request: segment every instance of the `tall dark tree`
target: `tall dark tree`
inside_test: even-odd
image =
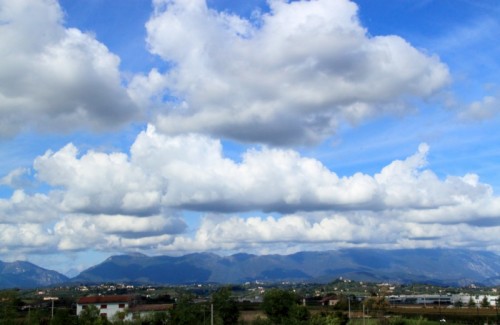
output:
[[[59,309],[54,313],[54,317],[50,320],[50,325],[69,325],[78,324],[78,318],[75,316],[70,314],[70,311],[67,309]]]
[[[292,292],[279,289],[272,289],[265,294],[263,300],[262,307],[268,318],[273,324],[300,324],[305,322],[309,319],[310,315],[306,308],[299,306],[297,302],[298,300],[296,295]]]
[[[196,325],[204,323],[204,314],[201,305],[194,303],[192,296],[188,295],[183,295],[179,297],[175,306],[170,312],[169,324],[178,325]]]
[[[295,322],[296,323],[300,324],[305,323],[303,324],[308,323],[309,319],[311,318],[311,314],[307,308],[308,307],[297,305],[299,304],[295,304],[292,309],[291,309],[289,318]]]
[[[490,301],[489,301],[487,296],[484,296],[481,302],[481,307],[486,308],[490,307],[491,303],[490,305]]]
[[[231,296],[231,291],[229,287],[225,287],[218,290],[213,294],[212,299],[214,310],[216,316],[220,321],[224,325],[232,325],[238,323],[239,315],[240,314],[237,303]]]
[[[2,320],[2,324],[10,324],[14,322],[18,316],[18,307],[21,303],[20,299],[19,299],[17,290],[4,290],[0,292],[0,320]]]

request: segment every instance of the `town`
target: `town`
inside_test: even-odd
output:
[[[17,289],[0,291],[0,324],[289,324],[412,324],[411,320],[426,324],[445,322],[452,324],[466,324],[477,323],[498,324],[499,288],[470,285],[466,287],[447,287],[425,284],[367,283],[340,278],[327,284],[282,282],[282,283],[249,282],[240,285],[224,286],[213,284],[197,284],[170,286],[139,285],[120,283],[111,283],[90,285],[62,286],[24,290]]]

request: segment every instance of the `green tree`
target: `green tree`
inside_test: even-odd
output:
[[[489,301],[487,296],[484,296],[481,302],[481,307],[486,308],[490,307],[490,301]]]
[[[297,321],[297,322],[302,323],[308,322],[311,317],[311,314],[309,310],[304,306],[300,306],[296,304],[295,304],[291,310],[290,314],[290,318]]]
[[[231,296],[231,290],[227,287],[217,290],[212,296],[212,300],[215,316],[219,321],[222,325],[228,325],[237,324],[240,314],[237,303]]]
[[[333,309],[337,310],[341,310],[348,311],[350,305],[351,309],[359,309],[360,307],[360,303],[356,296],[352,294],[343,294],[339,296],[338,297],[338,301],[333,307]]]
[[[0,324],[14,324],[19,315],[18,312],[18,307],[21,303],[20,299],[19,299],[17,290],[5,290],[0,292],[0,320],[3,322]]]
[[[112,318],[112,324],[117,325],[122,324],[126,324],[125,318],[126,318],[128,311],[129,310],[125,310],[123,311],[119,311],[114,314]]]
[[[106,318],[100,316],[100,310],[94,305],[89,305],[84,309],[82,310],[78,318],[78,324],[83,325],[104,325],[109,324],[109,320],[108,322]]]
[[[155,325],[159,325],[166,324],[168,320],[168,313],[166,312],[156,312],[158,313],[154,313],[150,318],[150,323],[148,324]]]
[[[261,318],[259,315],[255,320],[252,321],[252,325],[272,325],[273,323],[268,319]]]
[[[181,295],[176,303],[174,309],[170,310],[169,324],[178,325],[194,325],[203,324],[204,318],[204,314],[201,306],[194,303],[192,296],[188,295]]]
[[[24,318],[24,320],[23,324],[30,325],[50,324],[51,318],[51,311],[43,308],[30,308]]]
[[[54,316],[50,321],[50,325],[69,325],[78,324],[78,318],[75,316],[70,314],[70,311],[67,309],[59,309],[55,311]]]
[[[312,317],[311,318],[308,323],[308,325],[344,325],[348,324],[349,320],[347,315],[340,311],[337,311],[333,313],[325,313],[317,314]]]
[[[366,300],[365,305],[367,309],[376,312],[379,316],[383,315],[383,314],[390,305],[384,296],[379,296],[375,297],[370,297],[370,298]]]
[[[474,299],[472,297],[471,295],[467,304],[468,307],[470,308],[474,308],[476,307],[476,303]]]
[[[265,293],[263,301],[262,308],[270,321],[274,324],[299,324],[306,323],[310,318],[310,314],[307,308],[298,305],[297,300],[297,296],[291,292],[279,289],[273,289]]]

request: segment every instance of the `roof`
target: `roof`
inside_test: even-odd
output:
[[[166,311],[173,308],[173,304],[146,304],[142,305],[136,305],[129,309],[130,312],[155,312]]]
[[[133,296],[127,295],[111,295],[109,296],[93,296],[81,297],[77,302],[77,304],[89,304],[110,303],[129,303],[133,300]]]

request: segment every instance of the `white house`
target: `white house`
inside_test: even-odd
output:
[[[89,306],[93,305],[99,309],[101,316],[110,319],[117,313],[126,311],[133,303],[134,299],[134,296],[126,295],[111,295],[107,296],[89,296],[80,298],[77,302],[77,315],[80,315],[83,310]]]
[[[106,317],[107,319],[111,319],[119,312],[124,312],[124,320],[141,319],[139,318],[147,317],[160,312],[167,312],[173,308],[173,304],[140,304],[137,300],[135,296],[125,295],[110,295],[106,296],[89,296],[80,298],[77,302],[77,315],[80,315],[82,311],[90,305],[94,305],[99,310],[101,317]]]

